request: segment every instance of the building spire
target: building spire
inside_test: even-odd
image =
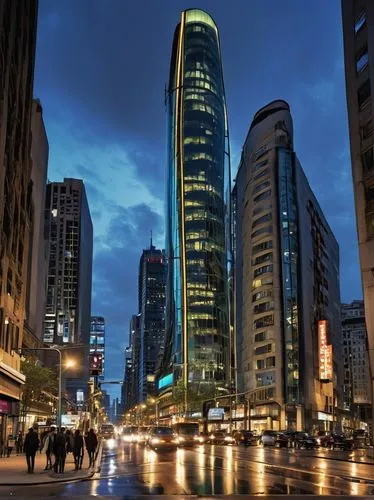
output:
[[[153,237],[152,228],[150,231],[150,248],[151,250],[154,249],[153,244]]]

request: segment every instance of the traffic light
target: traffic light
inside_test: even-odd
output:
[[[102,371],[103,357],[102,353],[98,353],[96,352],[90,354],[89,364],[90,368],[90,375],[92,376],[96,376],[101,375]]]

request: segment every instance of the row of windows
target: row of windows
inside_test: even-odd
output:
[[[272,209],[272,203],[268,203],[263,205],[259,207],[258,207],[253,210],[253,217],[266,210],[271,209]]]
[[[257,344],[257,342],[262,342],[266,340],[270,340],[271,339],[273,334],[271,330],[266,330],[255,334],[254,340]]]
[[[275,356],[272,356],[265,359],[257,360],[256,363],[256,368],[257,370],[262,369],[275,367],[276,366],[275,361]]]
[[[253,189],[252,194],[254,194],[270,186],[270,180],[266,180],[268,181],[265,181],[256,185]]]
[[[268,289],[270,290],[264,290],[257,292],[256,293],[252,295],[252,302],[255,302],[264,298],[272,297],[273,296],[273,292],[272,289]]]
[[[272,276],[267,276],[269,277],[258,278],[254,280],[253,281],[252,285],[253,289],[254,289],[258,288],[262,286],[269,285],[273,284],[273,280]]]
[[[255,278],[263,274],[272,272],[273,270],[273,265],[271,264],[269,265],[262,266],[254,270],[254,274],[253,272],[254,278]]]
[[[252,171],[255,172],[262,168],[263,167],[268,164],[268,160],[266,159],[254,165]]]
[[[253,202],[256,203],[263,200],[267,199],[271,197],[271,193],[272,193],[271,189],[270,189],[266,191],[258,195],[258,196],[253,199]]]
[[[272,220],[272,214],[271,212],[269,213],[264,215],[255,220],[252,224],[252,229],[258,225],[259,225],[265,222]]]
[[[272,224],[271,226],[267,226],[263,228],[258,229],[258,230],[253,232],[251,235],[252,238],[255,238],[263,234],[272,234],[273,228]]]
[[[267,168],[263,170],[254,177],[253,181],[255,181],[269,174],[269,169]]]
[[[258,265],[265,262],[270,261],[272,261],[273,256],[272,252],[268,252],[254,259],[252,259],[252,265]]]
[[[253,328],[256,329],[274,325],[274,315],[272,314],[261,317],[253,322]]]
[[[253,246],[252,251],[252,255],[256,255],[255,254],[267,249],[272,249],[273,247],[273,242],[272,240],[268,240],[268,241],[263,242]]]
[[[274,308],[274,302],[272,301],[268,301],[270,302],[266,302],[259,304],[253,306],[253,310],[254,314],[259,314],[265,312],[272,311]]]
[[[269,343],[269,344],[258,347],[254,350],[254,354],[257,355],[261,355],[267,353],[269,353],[273,351],[274,345]]]
[[[261,387],[275,384],[276,380],[276,374],[274,370],[270,372],[260,374],[256,374],[256,385],[257,387]]]

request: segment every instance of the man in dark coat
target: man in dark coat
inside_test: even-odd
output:
[[[82,469],[82,465],[84,454],[84,442],[83,437],[80,432],[79,430],[76,430],[74,435],[73,446],[73,451],[75,466],[76,471],[77,469],[81,470]]]
[[[94,464],[95,458],[95,454],[98,443],[98,440],[96,435],[93,429],[90,429],[85,439],[86,447],[87,450],[89,455],[89,467],[93,466]]]
[[[24,445],[24,452],[25,452],[28,469],[28,473],[33,473],[34,471],[35,460],[35,456],[40,444],[38,434],[31,427],[28,433],[25,438]]]
[[[55,456],[55,460],[54,469],[56,473],[64,473],[64,469],[66,457],[66,440],[64,432],[65,428],[59,428],[58,432],[55,437],[54,443],[53,452]]]

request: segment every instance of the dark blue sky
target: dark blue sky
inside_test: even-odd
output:
[[[152,228],[155,242],[163,247],[163,219],[166,119],[164,105],[164,90],[168,75],[172,37],[182,9],[196,7],[206,10],[214,17],[220,31],[232,153],[232,169],[236,172],[240,151],[254,113],[269,101],[278,98],[286,99],[290,104],[294,122],[295,149],[314,191],[339,242],[341,254],[341,294],[343,302],[361,297],[347,126],[341,29],[340,0],[268,0],[202,1],[196,5],[183,0],[135,1],[111,0],[40,0],[37,53],[35,77],[35,96],[41,98],[50,146],[49,180],[60,180],[64,177],[79,177],[85,180],[94,226],[93,314],[103,314],[107,322],[107,378],[120,379],[123,373],[123,349],[127,343],[129,317],[136,312],[138,263],[141,251],[149,242],[149,233]]]

